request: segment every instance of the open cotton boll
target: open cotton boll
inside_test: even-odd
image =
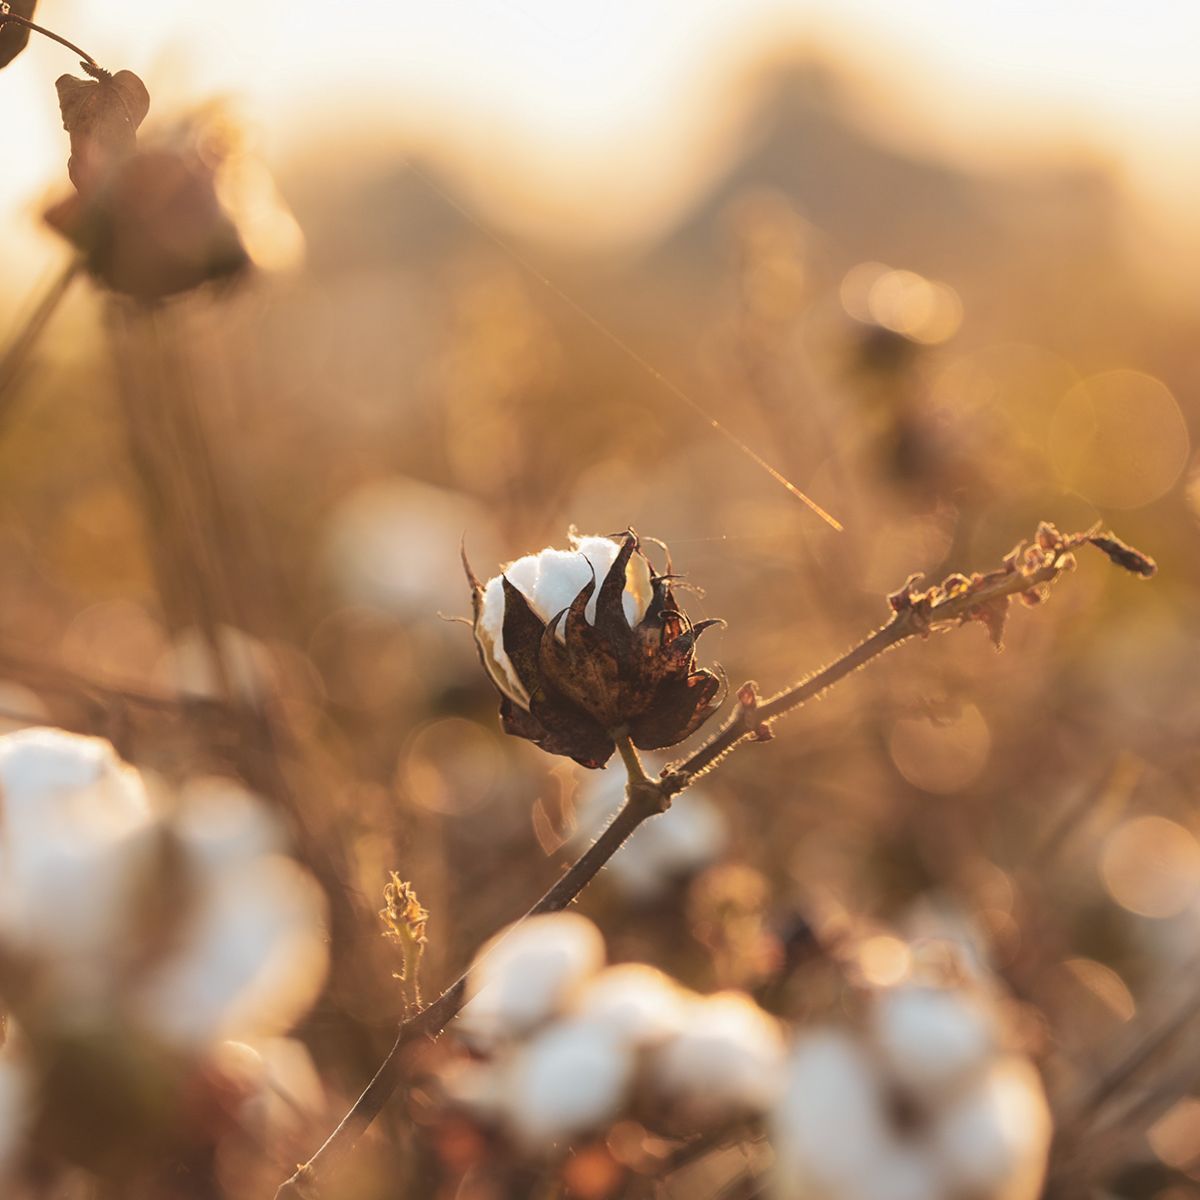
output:
[[[571,912],[538,915],[502,931],[482,946],[468,974],[465,1004],[455,1028],[470,1043],[484,1049],[522,1036],[566,1008],[576,990],[603,966],[605,951],[602,935],[589,920]]]
[[[778,1200],[852,1200],[865,1195],[879,1163],[891,1158],[897,1142],[887,1120],[882,1079],[873,1060],[855,1039],[841,1031],[823,1030],[804,1035],[795,1046],[786,1067],[784,1088],[769,1117],[770,1140],[777,1159],[772,1195]]]
[[[432,619],[461,585],[462,572],[457,545],[467,529],[472,551],[489,556],[497,538],[486,508],[463,494],[400,476],[385,476],[363,484],[341,498],[327,518],[322,556],[326,573],[347,602],[366,605],[401,619]]]
[[[525,596],[538,616],[546,623],[568,606],[594,577],[598,590],[620,549],[620,544],[610,538],[598,536],[573,537],[571,550],[545,549],[536,554],[523,557],[508,565],[501,574],[489,580],[484,588],[482,608],[476,626],[476,637],[498,669],[492,672],[497,684],[521,705],[528,705],[528,697],[503,646],[503,629],[505,606],[503,583],[504,577]],[[622,606],[631,628],[645,616],[652,594],[649,565],[642,556],[634,555],[628,564]],[[593,594],[585,610],[586,619],[595,624],[597,595]]]
[[[701,789],[690,789],[664,812],[639,826],[608,863],[605,874],[631,900],[648,901],[661,895],[674,883],[687,878],[720,859],[728,843],[728,826],[723,813]],[[623,763],[615,762],[602,771],[589,773],[581,783],[575,843],[582,847],[595,839],[623,804],[626,779]]]
[[[987,1065],[995,1049],[997,1033],[993,1014],[981,1000],[963,990],[918,986],[901,986],[883,991],[876,1000],[872,1014],[872,1032],[894,1078],[920,1098],[932,1104],[982,1071]]]
[[[267,1036],[285,1030],[311,1006],[323,983],[328,964],[325,898],[311,876],[293,860],[278,856],[260,856],[245,860],[207,860],[199,854],[190,858],[194,893],[175,951],[151,972],[139,992],[137,1009],[143,1022],[161,1037],[185,1048],[199,1049],[219,1037]]]
[[[239,1084],[242,1098],[237,1107],[238,1121],[260,1145],[268,1147],[293,1135],[303,1128],[306,1120],[318,1116],[324,1108],[324,1090],[310,1054],[304,1044],[293,1038],[270,1038],[250,1043],[227,1040],[218,1046],[215,1057],[216,1066]]]
[[[603,1127],[619,1115],[632,1084],[636,1066],[635,1048],[612,1027],[588,1018],[569,1018],[547,1026],[515,1051],[505,1074],[504,1105],[505,1118],[515,1138],[529,1151],[549,1151],[555,1144]]]
[[[1015,1056],[998,1060],[985,1075],[939,1114],[932,1137],[950,1193],[997,1200],[1035,1200],[1041,1191],[1053,1125],[1040,1076],[1030,1063]]]
[[[573,1011],[580,1020],[605,1028],[628,1043],[638,1046],[652,1045],[679,1031],[683,1025],[689,1005],[689,994],[659,970],[644,964],[630,963],[607,968],[590,980],[583,989]]]
[[[109,742],[47,728],[33,728],[0,736],[0,938],[10,950],[33,956],[63,1005],[85,1013],[113,983],[112,974],[127,940],[125,930],[139,888],[154,864],[158,827],[137,771],[119,761]]]
[[[733,991],[693,999],[687,1006],[682,1029],[651,1052],[649,1079],[670,1107],[682,1119],[699,1125],[716,1124],[768,1110],[782,1086],[784,1044],[778,1024],[746,995]]]

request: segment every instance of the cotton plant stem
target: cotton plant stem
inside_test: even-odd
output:
[[[663,771],[660,781],[669,794],[674,795],[711,769],[736,747],[756,739],[757,732],[809,701],[892,648],[913,636],[929,634],[931,627],[962,621],[982,605],[1021,593],[1056,579],[1063,568],[1049,565],[1030,575],[1014,572],[969,594],[948,598],[924,614],[913,608],[898,613],[885,625],[828,666],[770,698],[747,705],[741,701],[719,731],[687,758]]]
[[[404,1068],[404,1049],[423,1038],[436,1037],[462,1008],[468,975],[466,971],[424,1010],[401,1023],[397,1038],[374,1077],[318,1152],[276,1191],[276,1200],[292,1200],[314,1197],[320,1180],[353,1149],[358,1139],[400,1085]],[[618,746],[630,772],[626,803],[592,845],[521,919],[567,909],[640,824],[663,809],[666,801],[660,786],[648,778],[628,737],[618,739]]]
[[[73,258],[57,276],[5,350],[0,360],[0,427],[5,422],[11,411],[16,392],[15,388],[30,352],[49,323],[82,268],[81,259]]]

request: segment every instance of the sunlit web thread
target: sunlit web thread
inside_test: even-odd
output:
[[[664,389],[695,411],[708,425],[764,471],[776,482],[835,530],[842,533],[843,525],[814,500],[798,488],[778,470],[713,416],[691,396],[529,261],[510,244],[482,222],[478,218],[410,160],[406,160],[409,170],[442,200],[619,350],[645,371]]]

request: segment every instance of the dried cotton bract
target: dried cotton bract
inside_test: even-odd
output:
[[[475,638],[484,667],[501,694],[501,717],[505,731],[592,768],[601,767],[615,751],[615,737],[628,735],[639,749],[671,747],[697,730],[715,710],[720,684],[715,674],[695,667],[697,636],[717,621],[691,623],[676,605],[670,574],[656,575],[632,531],[616,537],[573,537],[570,551],[547,549],[518,560],[483,586],[467,568],[473,596]]]
[[[772,1112],[769,1132],[777,1163],[773,1196],[780,1200],[1033,1200],[1041,1191],[1051,1131],[1050,1115],[1039,1076],[1027,1059],[1002,1049],[998,1016],[980,997],[964,989],[906,985],[877,994],[865,1037],[834,1029],[815,1030],[800,1037],[788,1065],[786,1090]]]

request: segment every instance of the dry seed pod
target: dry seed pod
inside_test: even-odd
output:
[[[696,731],[719,705],[720,680],[712,672],[695,667],[695,644],[699,634],[719,621],[691,623],[675,602],[670,574],[656,575],[632,531],[610,538],[574,538],[572,551],[545,550],[517,561],[484,586],[467,569],[473,592],[475,636],[481,660],[501,695],[501,716],[504,730],[594,769],[603,765],[614,752],[616,736],[627,733],[638,748],[657,749],[674,745]],[[608,569],[600,582],[597,567]]]

